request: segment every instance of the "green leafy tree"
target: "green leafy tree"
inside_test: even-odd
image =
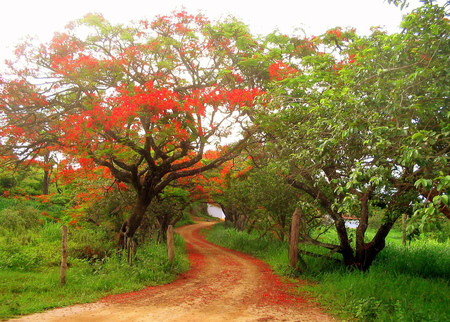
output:
[[[271,91],[273,107],[272,111],[262,111],[259,124],[273,141],[272,145],[289,173],[288,182],[311,197],[306,203],[332,219],[339,238],[339,245],[316,244],[341,253],[347,266],[367,270],[379,252],[384,248],[386,236],[402,213],[412,214],[413,204],[418,203],[425,206],[428,212],[438,209],[449,218],[448,187],[450,136],[449,86],[450,26],[448,20],[447,5],[442,7],[427,3],[403,18],[401,33],[390,35],[376,28],[368,37],[357,36],[353,30],[332,29],[312,41],[315,50],[304,56],[295,54],[286,37],[272,37],[270,46],[277,49],[278,61],[269,68],[273,86]],[[365,236],[372,202],[383,203],[386,207],[385,217],[371,241]],[[355,241],[351,240],[344,221],[346,216],[357,217],[359,221]]]

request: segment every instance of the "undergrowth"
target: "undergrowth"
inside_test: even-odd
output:
[[[185,247],[183,239],[179,235],[175,235],[175,246],[176,252],[175,261],[170,265],[167,259],[167,252],[165,244],[149,243],[138,248],[133,265],[129,265],[124,257],[114,253],[104,258],[82,259],[69,257],[68,262],[69,266],[66,277],[66,286],[59,287],[59,263],[58,259],[60,251],[59,242],[36,243],[37,248],[31,248],[21,249],[17,247],[15,252],[11,252],[11,245],[6,247],[2,239],[0,249],[0,319],[10,318],[17,315],[27,314],[78,303],[92,302],[108,294],[115,294],[138,290],[148,286],[164,284],[171,282],[181,273],[189,269],[189,263],[184,251]]]
[[[308,266],[307,271],[300,275],[291,269],[288,264],[288,244],[269,238],[261,238],[256,234],[249,234],[231,229],[225,229],[222,223],[214,226],[206,238],[210,241],[224,247],[247,253],[259,258],[268,263],[277,274],[290,277],[295,276],[312,282],[299,289],[299,293],[308,292],[325,308],[332,314],[342,319],[364,321],[450,321],[450,242],[441,243],[431,240],[423,240],[413,243],[409,246],[402,246],[388,237],[386,248],[380,253],[369,272],[349,271],[340,264],[329,260],[303,256]]]
[[[106,228],[87,225],[83,228],[69,227],[68,238],[68,267],[66,275],[66,286],[59,286],[61,251],[61,222],[40,221],[42,211],[54,214],[49,208],[36,210],[36,204],[19,203],[15,205],[13,200],[7,205],[4,198],[0,208],[0,222],[4,223],[0,228],[0,320],[73,304],[92,302],[104,296],[138,290],[148,286],[165,284],[173,281],[181,273],[189,269],[189,262],[185,250],[184,240],[179,235],[175,235],[175,247],[176,255],[173,263],[168,263],[166,245],[153,242],[141,243],[137,249],[132,266],[127,263],[126,256],[116,252],[116,243]]]

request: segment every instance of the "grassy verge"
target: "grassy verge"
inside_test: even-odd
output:
[[[400,247],[395,239],[392,243],[388,240],[387,246],[368,273],[351,272],[332,262],[310,257],[304,257],[308,265],[308,271],[299,277],[314,282],[302,288],[299,292],[307,292],[314,296],[330,313],[340,318],[348,320],[371,321],[450,321],[450,242],[440,243],[424,240],[414,243],[408,247]],[[214,226],[207,238],[212,242],[228,248],[248,253],[267,262],[277,274],[288,276],[296,275],[288,266],[287,244],[271,239],[262,239],[255,235],[240,233],[231,229],[225,230],[222,224]]]
[[[4,233],[0,236],[0,319],[7,319],[18,315],[29,314],[52,308],[60,307],[78,303],[85,303],[94,301],[108,294],[115,294],[142,289],[146,286],[165,284],[171,282],[181,273],[188,269],[189,264],[185,251],[184,241],[179,235],[175,236],[176,259],[172,265],[167,262],[167,253],[165,244],[152,243],[139,246],[133,266],[129,266],[123,258],[113,253],[102,253],[96,243],[102,237],[102,233],[97,231],[71,231],[69,235],[69,266],[66,277],[67,283],[64,287],[59,287],[60,235],[60,224],[48,224],[35,231],[27,231],[20,234]],[[87,252],[96,252],[93,257],[83,259],[78,257]]]

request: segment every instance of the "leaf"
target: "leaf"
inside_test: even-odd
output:
[[[429,179],[422,178],[418,180],[414,184],[417,189],[420,185],[421,186],[427,189],[432,187],[433,183],[433,181]]]
[[[438,206],[441,204],[442,199],[440,195],[436,196],[433,198],[433,203]]]
[[[432,34],[437,35],[439,34],[439,27],[436,25],[434,24],[430,26],[430,27]]]
[[[421,132],[417,132],[419,133],[415,133],[412,137],[412,140],[416,141],[420,141],[424,138],[424,134]]]

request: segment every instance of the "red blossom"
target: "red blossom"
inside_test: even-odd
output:
[[[335,37],[340,38],[342,34],[341,32],[342,28],[341,27],[337,27],[339,28],[329,30],[328,29],[327,34],[337,36]]]
[[[283,61],[276,61],[276,62],[272,64],[269,68],[269,73],[271,80],[276,79],[274,80],[280,81],[289,77],[295,76],[299,74],[299,71],[282,62]]]

